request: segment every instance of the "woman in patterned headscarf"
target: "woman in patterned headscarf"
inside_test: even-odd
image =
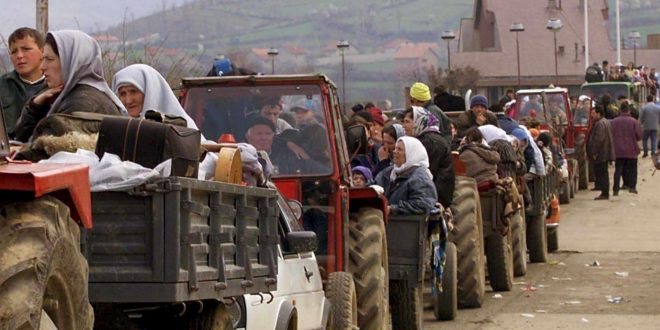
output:
[[[452,203],[455,184],[455,176],[450,146],[442,135],[438,126],[439,120],[434,115],[424,108],[414,106],[404,111],[404,116],[403,125],[407,135],[415,137],[424,145],[430,160],[430,164],[429,168],[433,176],[439,202],[447,209]]]
[[[388,209],[388,214],[428,214],[435,205],[437,198],[431,174],[429,170],[429,159],[424,147],[419,140],[412,137],[405,136],[399,138],[396,143],[393,153],[393,164],[378,174],[374,182],[384,188],[384,194],[388,199],[389,204]]]

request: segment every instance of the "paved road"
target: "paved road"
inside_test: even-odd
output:
[[[484,305],[481,309],[460,310],[456,320],[449,322],[436,322],[431,311],[425,311],[425,329],[656,329],[660,329],[660,246],[660,171],[651,177],[652,165],[649,158],[640,159],[638,195],[622,191],[619,197],[613,197],[608,201],[593,201],[598,192],[580,191],[570,205],[561,205],[560,251],[549,255],[549,262],[545,264],[530,264],[527,276],[516,278],[516,284],[511,292],[501,292],[501,298],[495,298],[495,292],[487,291]],[[600,266],[591,266],[597,261]]]

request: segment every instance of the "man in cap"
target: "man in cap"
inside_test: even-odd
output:
[[[273,165],[273,175],[283,175],[303,173],[325,173],[327,168],[310,159],[300,159],[287,145],[287,141],[275,136],[275,126],[272,121],[260,115],[253,115],[247,118],[247,123],[246,142],[254,146],[259,151],[266,151]]]
[[[464,136],[465,131],[472,127],[477,127],[482,125],[489,124],[499,127],[497,117],[492,112],[488,110],[488,100],[485,96],[477,95],[470,100],[470,109],[460,114],[456,122],[457,130],[457,134],[460,138]]]
[[[442,135],[449,144],[451,144],[452,137],[451,132],[451,121],[441,109],[433,103],[429,87],[425,83],[417,82],[411,86],[410,91],[411,105],[425,108],[437,117],[440,121],[439,127]]]

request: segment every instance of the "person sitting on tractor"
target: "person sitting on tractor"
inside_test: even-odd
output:
[[[127,113],[123,105],[104,80],[100,45],[97,41],[82,31],[72,30],[51,31],[46,36],[44,48],[44,57],[41,67],[44,73],[48,87],[45,91],[33,97],[25,104],[14,130],[17,139],[24,142],[34,139],[41,135],[61,135],[67,132],[54,132],[43,119],[50,115],[59,113],[68,114],[75,112],[91,112],[110,115],[119,115]]]
[[[382,139],[383,143],[378,151],[378,157],[379,161],[376,166],[374,171],[374,175],[376,175],[389,166],[392,165],[393,152],[396,142],[398,138],[406,135],[404,127],[400,124],[396,123],[392,123],[392,124],[385,126],[382,132]]]
[[[246,141],[257,149],[257,151],[266,151],[273,165],[273,176],[305,173],[324,173],[328,172],[328,168],[315,161],[306,159],[299,159],[287,146],[286,140],[276,138],[275,133],[276,128],[272,121],[260,115],[256,114],[247,118],[247,123]]]
[[[446,141],[440,133],[438,125],[438,119],[431,113],[427,110],[421,107],[414,106],[404,112],[404,120],[403,125],[407,136],[415,137],[421,141],[425,148],[430,160],[430,164],[429,168],[432,173],[439,201],[447,209],[452,203],[455,186],[455,176],[453,164],[453,159],[451,155],[451,147]]]
[[[447,110],[441,109],[433,103],[429,87],[425,83],[417,82],[410,87],[410,94],[411,105],[422,107],[429,111],[438,118],[439,122],[438,126],[442,135],[449,144],[451,143],[451,133],[450,118],[443,112]]]
[[[194,121],[185,111],[177,99],[168,83],[162,75],[152,67],[144,64],[133,64],[117,72],[113,78],[112,88],[127,109],[129,116],[134,117],[144,117],[147,110],[155,110],[163,114],[181,117],[185,118],[188,128],[198,129]]]
[[[421,142],[414,137],[404,136],[397,140],[393,154],[393,165],[380,172],[375,179],[375,184],[381,186],[388,201],[387,214],[429,214],[436,204],[437,196],[432,176],[429,170],[429,159],[425,149]]]
[[[351,169],[352,175],[352,183],[351,187],[356,188],[363,188],[368,186],[372,182],[373,178],[371,171],[367,168],[363,166],[356,166]]]
[[[585,126],[588,125],[588,120],[592,105],[592,101],[590,97],[586,95],[581,95],[578,99],[578,104],[574,116],[574,121],[575,125]]]
[[[499,178],[497,173],[500,156],[498,152],[492,149],[484,142],[484,138],[479,128],[474,127],[467,130],[459,148],[460,158],[465,166],[467,176],[475,178],[478,185],[488,181],[492,182],[496,182]]]
[[[468,129],[486,124],[490,124],[495,126],[499,126],[497,118],[494,113],[488,110],[489,107],[488,100],[485,96],[477,95],[470,100],[470,109],[460,114],[456,121],[458,132],[458,136],[462,138]]]

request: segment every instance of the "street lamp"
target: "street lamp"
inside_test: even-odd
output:
[[[510,32],[515,32],[516,34],[516,39],[517,61],[517,69],[518,87],[520,88],[521,84],[520,63],[519,41],[518,35],[519,33],[524,31],[524,27],[522,23],[513,23],[510,27]]]
[[[271,58],[271,74],[275,74],[275,58],[279,53],[278,49],[273,47],[271,47],[267,52],[267,53]]]
[[[341,60],[342,70],[342,107],[346,107],[346,94],[345,73],[345,50],[347,50],[350,46],[349,42],[345,40],[342,40],[337,43],[336,47],[341,51],[341,56],[342,62]]]
[[[628,38],[632,40],[634,52],[634,61],[633,61],[635,68],[636,66],[636,47],[637,39],[638,41],[641,37],[640,33],[637,31],[631,31],[628,36]]]
[[[453,31],[451,30],[445,30],[441,35],[441,39],[445,40],[447,42],[447,46],[448,66],[448,71],[452,70],[451,69],[450,50],[450,44],[453,39],[455,39],[455,35]]]
[[[552,31],[554,35],[554,47],[555,69],[555,87],[559,86],[558,69],[557,46],[557,41],[556,34],[562,27],[563,26],[561,20],[556,18],[553,18],[549,19],[546,25],[547,29]]]

